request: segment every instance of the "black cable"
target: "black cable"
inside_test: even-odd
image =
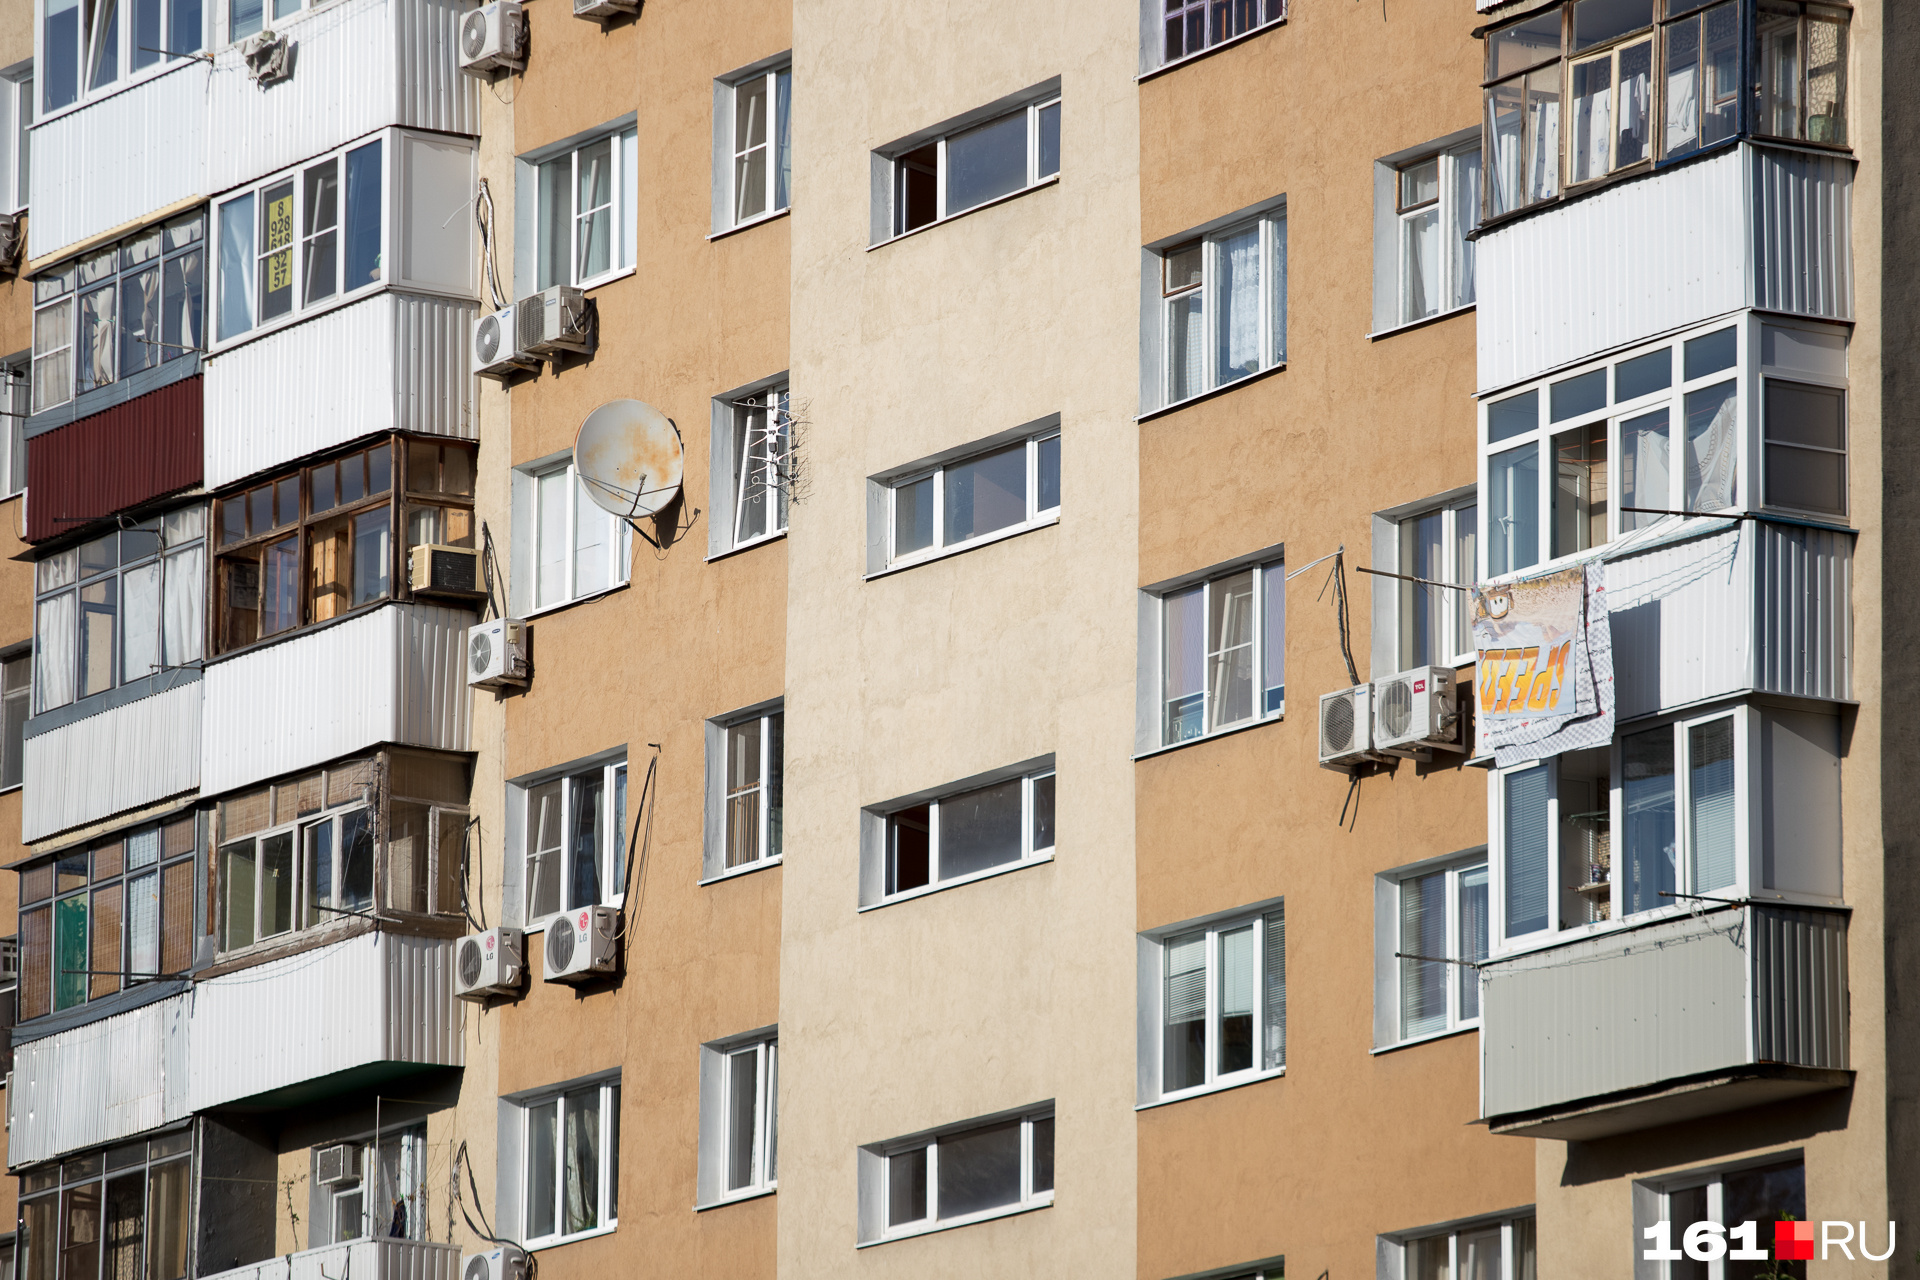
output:
[[[1357,686],[1361,683],[1351,649],[1348,598],[1344,576],[1343,551],[1335,554],[1334,570],[1339,631],[1343,655],[1350,677],[1350,685]]]
[[[477,920],[473,910],[474,900],[469,894],[469,885],[477,878],[470,870],[469,850],[474,850],[474,857],[478,857],[479,843],[473,836],[474,829],[480,825],[481,818],[477,815],[470,817],[463,829],[463,838],[461,856],[461,902],[463,913],[475,930],[484,932],[487,928],[484,919],[484,901],[481,897],[478,902],[480,914]]]
[[[505,617],[495,597],[494,579],[497,556],[488,526],[483,519],[481,532],[482,536],[482,573],[487,596],[488,607],[494,617]]]
[[[642,882],[651,844],[651,811],[647,809],[647,801],[657,768],[659,744],[648,744],[655,752],[644,780],[638,808],[635,813],[633,832],[627,845],[628,858],[622,896],[624,918],[621,929],[623,967],[631,944],[630,939],[637,921],[639,904],[637,900],[629,901],[635,881],[636,869]],[[647,829],[646,840],[641,844],[639,857],[632,856],[634,844],[639,841],[641,824],[644,818]]]

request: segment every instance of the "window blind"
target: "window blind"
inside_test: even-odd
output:
[[[1519,936],[1548,927],[1548,860],[1549,856],[1548,805],[1548,766],[1541,764],[1506,776],[1505,783],[1505,930],[1508,936]]]

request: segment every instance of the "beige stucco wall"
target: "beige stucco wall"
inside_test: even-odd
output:
[[[836,0],[805,0],[794,14],[797,80],[793,297],[795,399],[808,405],[812,495],[792,515],[788,669],[788,862],[783,924],[780,1272],[785,1276],[1120,1275],[1133,1255],[1133,910],[1131,804],[1137,279],[1135,17],[1127,7],[995,1],[960,8],[912,7],[875,24],[871,11]],[[1053,1208],[857,1251],[856,1149],[862,1144],[1050,1099],[1057,1101],[1057,1197]],[[1050,752],[1057,756],[1059,845],[1055,861],[858,914],[860,807]],[[866,476],[1057,412],[1063,421],[1061,523],[866,583]],[[1061,181],[868,252],[871,149],[1057,75],[1063,84]]]

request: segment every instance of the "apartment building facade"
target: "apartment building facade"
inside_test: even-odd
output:
[[[18,961],[6,1138],[16,1263],[33,1280],[454,1280],[650,1275],[1082,1275],[1218,1280],[1368,1273],[1385,1280],[1904,1274],[1884,1224],[1912,1210],[1908,897],[1898,591],[1882,592],[1904,533],[1914,107],[1901,90],[1920,20],[1878,0],[1540,0],[978,3],[873,16],[837,1],[20,0],[0,55],[0,203],[25,233],[0,294],[10,392],[0,788]],[[1849,1220],[1854,1257],[1745,1258],[1780,1221]]]

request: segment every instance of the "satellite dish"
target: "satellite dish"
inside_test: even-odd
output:
[[[652,516],[671,503],[681,492],[683,476],[683,449],[678,429],[655,407],[639,400],[623,399],[606,403],[589,414],[579,429],[574,448],[574,463],[587,494],[599,507],[625,519]]]

